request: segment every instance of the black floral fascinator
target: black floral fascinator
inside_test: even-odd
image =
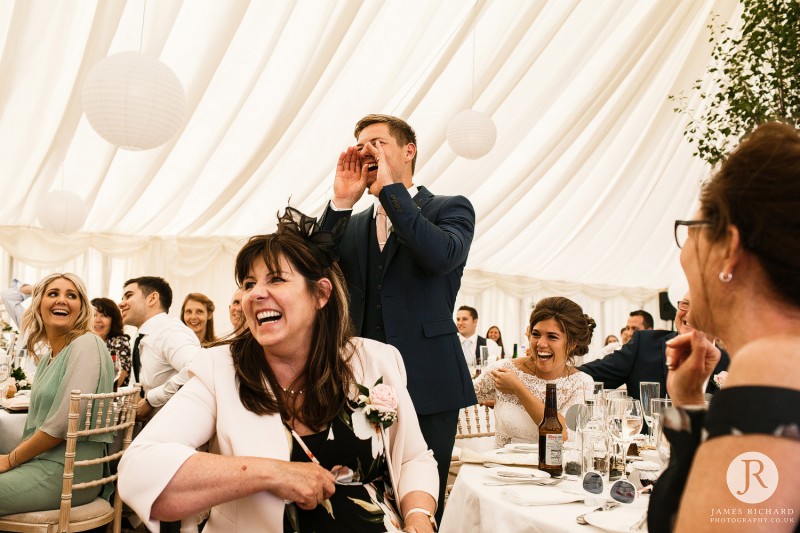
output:
[[[326,268],[339,260],[337,242],[343,233],[346,226],[346,220],[339,221],[332,230],[322,230],[317,218],[306,215],[293,207],[287,206],[283,215],[278,214],[278,234],[289,232],[299,234],[308,244],[311,252],[322,267]]]

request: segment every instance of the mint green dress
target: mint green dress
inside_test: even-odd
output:
[[[43,357],[38,366],[32,387],[30,404],[22,440],[29,439],[38,429],[57,438],[66,438],[69,407],[69,395],[72,390],[95,393],[112,393],[114,373],[113,363],[104,341],[93,333],[87,332],[73,341],[52,360],[49,353]],[[14,469],[0,475],[0,515],[54,509],[59,509],[63,478],[64,458],[66,443],[62,443]],[[112,440],[112,435],[100,435],[85,438],[77,444],[76,461],[104,456],[107,444]],[[81,505],[90,502],[100,494],[102,486],[73,492],[73,505]],[[74,484],[85,481],[102,473],[103,465],[75,468]],[[87,408],[82,404],[82,414]]]

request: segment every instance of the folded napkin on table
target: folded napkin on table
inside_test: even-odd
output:
[[[586,498],[586,494],[566,492],[555,488],[532,486],[525,486],[508,489],[504,489],[501,493],[506,499],[516,504],[525,506],[546,505],[553,505],[578,502],[582,502]]]
[[[467,463],[478,463],[482,464],[486,462],[490,462],[507,465],[534,466],[538,466],[538,454],[534,453],[512,453],[508,454],[480,453],[465,448],[461,450],[460,461]]]

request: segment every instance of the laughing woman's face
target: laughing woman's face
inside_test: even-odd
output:
[[[553,379],[563,376],[565,372],[567,356],[567,339],[558,322],[552,318],[535,323],[531,330],[531,357],[536,367],[537,375],[543,379]]]

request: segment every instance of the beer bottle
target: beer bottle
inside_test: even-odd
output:
[[[546,386],[546,394],[544,416],[542,421],[538,428],[539,440],[539,463],[538,468],[554,476],[561,476],[563,471],[562,464],[562,454],[563,440],[562,436],[563,428],[558,418],[557,408],[556,385],[549,382]]]
[[[517,358],[518,356],[518,345],[515,343],[513,346],[513,353],[512,358]]]

